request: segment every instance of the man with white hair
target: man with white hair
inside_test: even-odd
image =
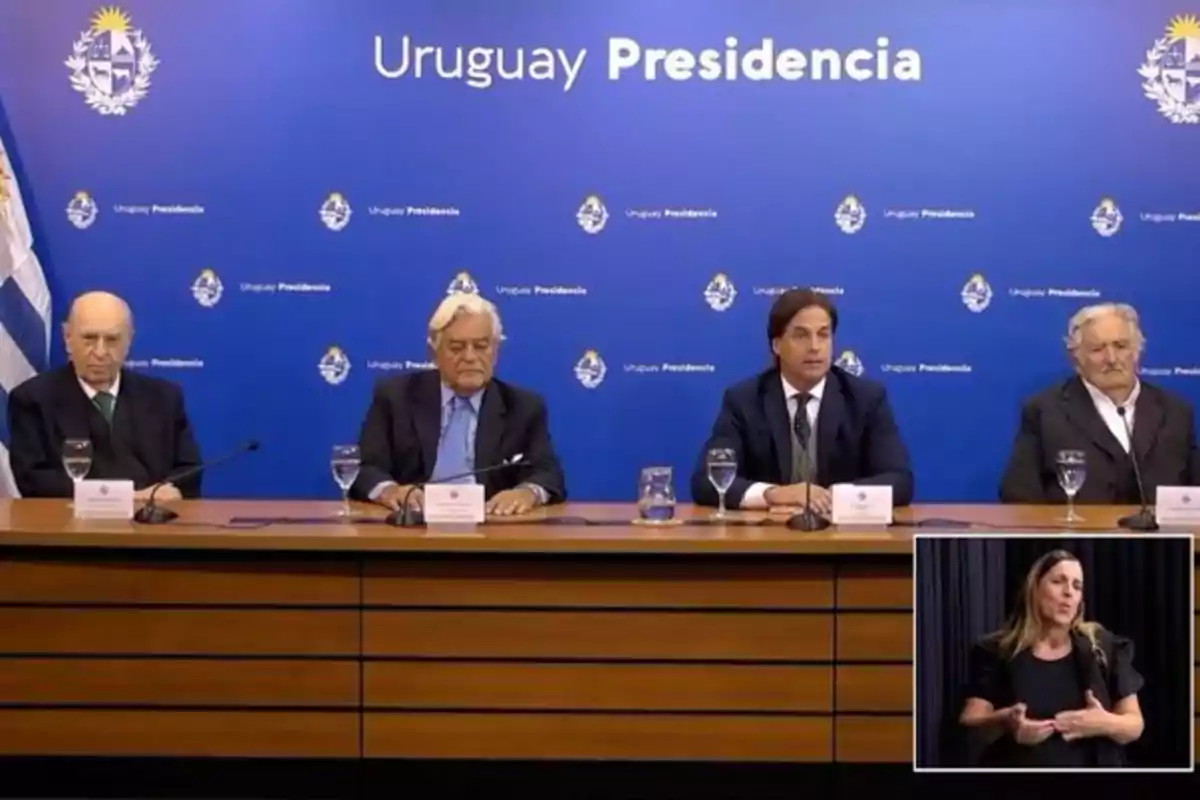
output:
[[[395,511],[407,496],[411,505],[420,509],[424,500],[419,488],[409,493],[414,485],[438,482],[522,456],[516,464],[462,480],[484,484],[487,513],[499,515],[524,514],[538,506],[562,501],[566,494],[564,475],[551,441],[546,406],[539,396],[492,377],[503,328],[495,305],[475,294],[455,293],[445,297],[428,322],[428,342],[437,368],[380,379],[360,434],[361,472],[350,492],[358,499],[373,501]]]
[[[1140,498],[1131,453],[1138,459],[1149,504],[1154,502],[1157,486],[1185,486],[1200,483],[1200,454],[1197,450],[1193,413],[1190,404],[1179,396],[1139,380],[1139,361],[1145,345],[1136,310],[1129,305],[1108,303],[1083,308],[1071,318],[1065,343],[1077,375],[1029,400],[1022,410],[1020,425],[1000,489],[1001,502],[1036,504],[1065,502],[1066,496],[1057,481],[1057,453],[1068,449],[1085,453],[1086,478],[1075,502],[1097,504],[1140,504]]]

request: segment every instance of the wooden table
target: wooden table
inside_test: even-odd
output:
[[[603,758],[811,762],[908,761],[912,753],[912,521],[940,517],[981,533],[1052,525],[1059,508],[930,505],[899,511],[900,528],[793,533],[771,515],[738,513],[729,525],[710,524],[708,509],[680,508],[684,524],[665,528],[632,525],[632,506],[575,504],[476,528],[395,529],[381,524],[382,510],[356,506],[357,521],[338,521],[334,502],[180,502],[181,519],[164,526],[75,521],[60,501],[0,501],[0,755],[489,758]],[[1087,508],[1091,529],[1111,530],[1126,508]]]

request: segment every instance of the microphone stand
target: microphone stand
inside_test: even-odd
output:
[[[831,522],[827,519],[814,511],[811,504],[811,479],[805,482],[806,486],[804,510],[788,518],[786,525],[789,529],[806,532],[824,530],[830,527]],[[816,471],[806,469],[809,465],[807,447],[802,447],[801,452],[806,472],[810,478],[815,477],[811,473]],[[806,413],[805,409],[801,408],[796,413]]]
[[[425,487],[427,481],[411,485],[403,497],[400,507],[389,514],[385,519],[386,524],[396,527],[418,527],[424,524],[423,511],[410,507],[410,500],[414,492]],[[442,478],[439,482],[450,482],[464,478],[473,477],[496,470],[516,465],[523,461],[523,454],[517,455],[498,464],[480,469]]]
[[[1137,532],[1151,532],[1158,531],[1159,527],[1154,514],[1148,503],[1140,468],[1133,439],[1132,429],[1128,420],[1126,408],[1122,405],[1117,407],[1117,411],[1123,422],[1130,446],[1129,453],[1132,462],[1141,508],[1133,514],[1122,517],[1117,521],[1120,527],[1127,530]]]
[[[260,444],[256,439],[244,444],[235,450],[224,455],[212,461],[195,465],[174,474],[154,485],[145,504],[134,513],[133,520],[141,524],[163,524],[168,523],[178,518],[179,514],[173,510],[155,505],[155,495],[160,488],[167,483],[173,483],[196,474],[233,458],[245,452],[252,452],[258,450]]]

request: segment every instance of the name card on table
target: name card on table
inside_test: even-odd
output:
[[[1156,521],[1161,525],[1200,524],[1200,487],[1170,486],[1158,486],[1156,493],[1156,504],[1155,511]]]
[[[134,486],[131,480],[91,480],[85,479],[76,482],[74,488],[74,517],[78,519],[94,519],[127,520],[133,518],[134,508]]]
[[[893,488],[889,486],[858,486],[851,484],[836,484],[831,487],[832,499],[832,522],[836,525],[890,525],[893,520]]]
[[[427,484],[424,488],[424,519],[427,524],[482,524],[485,520],[484,487],[480,484]]]

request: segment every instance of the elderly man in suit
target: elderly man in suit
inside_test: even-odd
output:
[[[707,477],[706,454],[710,448],[729,447],[737,452],[738,472],[726,495],[732,508],[759,508],[804,505],[807,493],[811,492],[811,510],[826,516],[832,509],[831,485],[841,483],[892,485],[894,504],[904,506],[912,501],[914,482],[909,458],[882,385],[851,375],[832,364],[833,341],[838,325],[838,311],[826,296],[807,289],[786,291],[775,302],[768,316],[767,336],[775,366],[727,389],[710,437],[700,455],[691,482],[693,500],[702,505],[716,505],[719,496]]]
[[[1138,458],[1148,501],[1153,504],[1158,485],[1195,485],[1200,479],[1200,464],[1192,408],[1183,398],[1139,379],[1139,363],[1145,344],[1137,312],[1131,305],[1110,303],[1084,307],[1069,320],[1065,347],[1077,374],[1028,400],[1021,412],[1019,426],[1000,488],[1001,502],[1034,504],[1063,503],[1067,499],[1057,480],[1058,452],[1068,450],[1084,452],[1087,476],[1075,499],[1082,504],[1139,504],[1140,499],[1132,457]]]
[[[200,455],[185,409],[181,388],[169,381],[132,372],[123,367],[134,333],[131,310],[121,298],[105,292],[90,292],[75,299],[62,330],[70,363],[21,383],[9,396],[10,463],[17,486],[23,497],[72,497],[73,485],[62,464],[62,450],[65,439],[86,439],[92,442],[93,460],[87,478],[133,480],[137,499],[145,499],[157,483],[168,480],[170,476],[200,463]],[[174,484],[164,483],[155,496],[158,501],[200,496],[200,474],[195,474]]]
[[[564,501],[566,492],[564,476],[550,437],[546,405],[538,395],[492,377],[503,328],[495,305],[475,294],[454,293],[444,299],[428,323],[428,341],[437,369],[388,377],[379,381],[360,433],[361,470],[351,494],[395,510],[407,495],[415,508],[422,507],[422,491],[411,487],[492,466],[520,454],[520,462],[464,480],[484,483],[487,513],[499,515],[523,514],[538,506]]]

